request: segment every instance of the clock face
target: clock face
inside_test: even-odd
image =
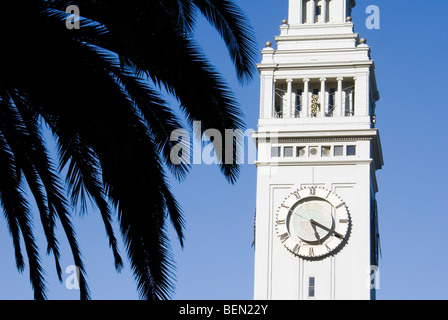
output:
[[[312,187],[308,187],[296,191],[286,198],[280,207],[277,212],[276,228],[279,239],[290,252],[297,256],[308,259],[317,259],[324,258],[338,251],[345,244],[349,237],[351,224],[349,212],[345,202],[334,193],[324,188]]]

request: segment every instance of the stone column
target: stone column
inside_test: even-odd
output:
[[[315,0],[310,0],[309,2],[308,15],[307,19],[308,23],[315,23],[316,21],[316,5]]]
[[[338,116],[344,116],[343,104],[342,87],[342,83],[343,79],[342,77],[338,77],[337,79],[338,83],[338,103],[337,101],[338,109]]]
[[[309,83],[310,79],[309,78],[305,78],[304,80],[303,78],[304,84],[304,89],[302,101],[303,107],[303,113],[304,117],[309,117]]]
[[[324,77],[320,78],[321,83],[320,102],[320,109],[321,107],[320,113],[322,117],[325,117],[326,115],[326,79],[327,78]]]
[[[293,79],[290,78],[286,80],[287,82],[287,104],[286,109],[284,113],[284,117],[286,118],[290,118],[292,113],[292,85]]]
[[[327,0],[322,0],[321,15],[322,23],[326,23],[327,21]]]
[[[303,6],[303,0],[290,0],[289,3],[289,14],[288,21],[290,25],[302,24],[303,20],[303,14],[302,10]]]

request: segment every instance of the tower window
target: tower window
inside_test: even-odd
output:
[[[322,7],[321,6],[317,6],[316,9],[316,16],[320,16],[322,12]]]
[[[281,153],[281,148],[279,147],[272,147],[271,150],[271,157],[280,157]]]
[[[347,146],[347,156],[355,156],[356,154],[356,146]]]
[[[308,297],[310,298],[314,298],[315,296],[315,277],[309,277],[308,293]]]
[[[285,147],[284,150],[284,157],[293,157],[293,147]]]
[[[312,156],[318,156],[318,147],[316,146],[312,146],[314,147],[310,147],[309,150],[309,154]]]
[[[331,156],[331,146],[322,146],[322,151],[321,149],[322,155],[322,157],[327,157]]]
[[[306,151],[305,147],[297,147],[297,156],[300,157],[304,157],[306,153]]]
[[[334,149],[334,156],[343,156],[343,146],[335,146]]]

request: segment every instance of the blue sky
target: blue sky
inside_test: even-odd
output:
[[[447,141],[448,99],[448,66],[446,62],[448,21],[445,16],[448,11],[448,2],[444,0],[421,1],[411,0],[358,0],[353,15],[356,30],[371,46],[381,98],[377,105],[377,126],[380,130],[385,164],[384,169],[378,172],[379,191],[378,196],[382,254],[380,262],[380,288],[377,293],[378,299],[446,299],[448,249],[445,245],[448,221],[448,145]],[[227,183],[216,166],[193,165],[190,175],[182,183],[172,182],[173,190],[183,208],[187,224],[185,249],[180,249],[173,236],[172,246],[177,266],[177,275],[175,299],[253,299],[253,283],[254,251],[252,247],[255,203],[256,167],[245,163],[241,168],[240,180],[233,186]],[[73,218],[85,263],[93,299],[137,299],[136,287],[128,263],[120,275],[115,272],[113,259],[99,214],[93,213],[86,216]],[[257,74],[252,83],[243,87],[239,85],[226,50],[216,31],[202,21],[198,24],[197,37],[209,58],[229,83],[240,102],[248,128],[256,129],[259,109],[259,79]],[[260,50],[279,33],[279,27],[283,19],[287,18],[288,0],[236,0],[249,18],[255,30]],[[11,239],[2,216],[0,222],[0,299],[33,299],[32,290],[29,284],[28,269],[22,275],[16,271]],[[47,273],[48,295],[49,299],[78,299],[78,292],[67,288],[57,280],[52,256],[45,256],[45,244],[37,217],[35,224],[44,265]],[[368,30],[364,24],[368,16],[364,10],[370,5],[377,5],[381,11],[380,30]],[[74,263],[60,227],[57,233],[63,247],[61,265],[63,269]],[[125,256],[123,245],[120,252]]]

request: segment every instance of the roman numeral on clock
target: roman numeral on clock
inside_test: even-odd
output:
[[[285,234],[280,235],[280,241],[283,243],[289,239],[290,237],[291,236],[287,233],[283,233]]]
[[[286,220],[278,220],[277,219],[276,224],[281,225],[282,225],[286,224]]]
[[[344,206],[346,204],[343,202],[337,206],[336,205],[336,209],[338,209]]]
[[[313,248],[309,248],[309,255],[310,257],[314,257],[314,249]]]
[[[299,252],[301,246],[298,244],[296,244],[292,251],[292,253],[296,254],[297,256]]]

